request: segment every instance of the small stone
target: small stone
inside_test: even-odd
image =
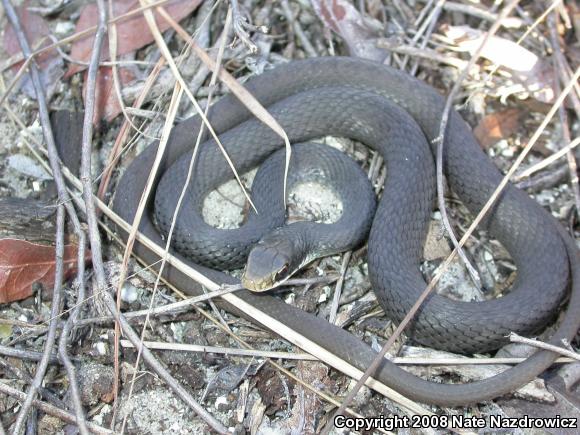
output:
[[[99,402],[109,402],[113,399],[112,392],[114,377],[114,371],[112,367],[100,364],[92,363],[82,364],[78,371],[78,376],[81,400],[85,405],[93,406]]]
[[[228,409],[228,405],[229,401],[228,402],[227,396],[220,396],[216,398],[214,405],[214,406],[217,410],[222,411]]]
[[[93,348],[96,350],[99,355],[106,355],[108,347],[106,343],[102,342],[98,342],[94,344],[93,343]]]
[[[503,157],[507,157],[510,158],[514,156],[514,150],[510,147],[508,147],[503,150],[502,150],[501,154]]]
[[[41,180],[51,180],[52,176],[41,166],[35,161],[29,157],[22,154],[14,154],[16,155],[9,156],[7,160],[9,167],[27,176]]]
[[[121,294],[121,300],[129,304],[134,303],[138,298],[139,294],[139,290],[134,286],[129,283],[127,283],[122,287]]]

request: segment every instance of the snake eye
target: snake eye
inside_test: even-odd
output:
[[[283,266],[276,274],[277,279],[282,278],[283,278],[288,271],[289,269],[289,264],[287,263],[286,262]]]

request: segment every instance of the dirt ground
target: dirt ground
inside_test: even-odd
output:
[[[128,320],[175,382],[170,386],[154,368],[146,364],[124,334],[117,353],[115,324],[98,292],[99,276],[88,261],[84,277],[86,298],[79,302],[75,247],[79,241],[69,217],[66,224],[67,264],[56,318],[53,295],[57,188],[49,167],[37,96],[28,71],[18,76],[20,48],[5,8],[0,9],[1,45],[0,188],[0,206],[12,211],[0,215],[0,314],[0,434],[16,428],[24,400],[2,386],[27,393],[40,365],[42,353],[50,345],[56,355],[64,326],[76,307],[80,306],[66,348],[76,371],[78,394],[64,365],[53,355],[35,397],[51,408],[40,409],[35,402],[23,422],[27,433],[77,433],[78,426],[55,412],[64,410],[71,418],[80,404],[95,433],[205,433],[213,430],[174,390],[178,384],[227,429],[236,433],[280,434],[319,433],[329,424],[335,407],[328,397],[341,401],[357,383],[345,374],[311,358],[298,347],[263,328],[203,301],[187,308]],[[384,63],[412,74],[447,96],[501,12],[506,2],[409,0],[305,0],[169,1],[166,9],[212,58],[218,58],[223,34],[227,38],[220,63],[240,82],[293,59],[338,55],[357,56]],[[578,86],[545,127],[540,125],[580,62],[580,9],[573,1],[551,2],[520,1],[462,81],[452,105],[470,125],[486,154],[506,174],[539,128],[537,142],[511,178],[576,237],[580,231],[577,218],[579,199],[574,149],[539,170],[538,166],[579,137]],[[175,77],[148,29],[142,11],[133,20],[117,22],[118,48],[105,37],[106,55],[99,72],[92,144],[93,192],[110,205],[118,178],[136,155],[163,133],[164,120],[169,116]],[[96,23],[96,3],[88,0],[11,1],[35,50],[56,41],[65,41],[38,61],[49,112],[73,112],[67,154],[72,161],[81,157],[82,109],[87,106],[87,68],[93,43],[74,35]],[[295,277],[303,281],[274,293],[283,300],[346,329],[379,351],[397,327],[383,312],[369,284],[366,245],[346,254],[314,260]],[[418,404],[424,411],[439,415],[473,417],[580,417],[580,397],[575,386],[580,374],[578,363],[559,364],[513,394],[479,404],[448,408]],[[502,297],[516,279],[518,271],[507,250],[484,230],[476,230],[465,244],[465,252],[481,282],[476,284],[462,260],[454,259],[436,286],[437,293],[456,300],[479,301]],[[156,280],[156,275],[132,258],[124,270],[124,246],[113,236],[111,220],[99,214],[104,276],[108,290],[126,314],[181,301],[184,293]],[[435,382],[462,383],[483,379],[505,370],[507,364],[474,364],[474,358],[521,358],[535,351],[533,346],[510,343],[493,354],[459,355],[418,346],[402,335],[387,353],[410,371]],[[160,32],[186,84],[203,109],[212,93],[217,100],[229,92],[224,83],[211,84],[211,70],[191,52],[176,30],[164,22]],[[289,194],[288,221],[307,219],[325,223],[337,221],[344,206],[330,188],[311,182],[294,187]],[[250,206],[234,179],[208,195],[203,207],[204,220],[219,229],[242,226]],[[420,269],[428,283],[453,250],[439,211],[434,209]],[[319,140],[348,154],[367,172],[378,196],[388,178],[380,157],[363,145],[346,138],[326,137]],[[413,416],[413,411],[364,386],[349,406],[362,416]],[[445,191],[447,213],[457,235],[463,235],[474,218],[452,191]],[[494,433],[577,433],[577,429],[490,429]],[[101,176],[110,165],[116,142],[122,142],[123,156],[112,164],[111,182],[103,186]],[[176,123],[197,113],[186,97],[177,106]],[[139,1],[119,0],[114,17],[139,7]],[[397,433],[446,433],[442,428],[394,429]],[[115,50],[119,74],[119,90],[109,63]],[[27,206],[37,215],[29,222],[16,209]],[[444,364],[410,363],[410,359],[441,359]],[[250,190],[254,171],[242,175],[242,183]],[[231,5],[235,25],[224,31]],[[567,348],[578,359],[578,342],[572,341]],[[147,81],[156,64],[160,72],[151,84]],[[548,340],[554,325],[535,338]],[[31,252],[12,239],[33,243]],[[241,352],[241,340],[257,352]],[[82,199],[77,186],[69,185],[73,196]],[[355,433],[335,428],[330,433]],[[84,230],[85,214],[79,213]]]

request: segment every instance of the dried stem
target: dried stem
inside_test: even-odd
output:
[[[56,241],[55,252],[55,273],[51,313],[52,320],[50,322],[48,332],[46,337],[43,351],[43,355],[37,366],[35,374],[25,399],[19,412],[13,428],[13,433],[18,435],[24,432],[24,427],[34,400],[41,386],[52,355],[54,345],[56,338],[59,312],[60,310],[62,290],[62,282],[64,273],[63,269],[64,243],[64,229],[65,211],[63,205],[58,205],[57,210]]]
[[[526,338],[512,332],[509,336],[510,341],[516,343],[520,343],[533,346],[542,349],[548,350],[576,360],[580,361],[580,354],[564,348],[547,343],[542,342],[538,340]]]
[[[39,108],[39,115],[43,131],[49,152],[49,159],[55,180],[60,205],[57,207],[56,252],[55,276],[51,312],[51,318],[45,344],[43,356],[39,363],[31,386],[14,425],[14,433],[18,434],[22,432],[29,412],[52,355],[52,350],[56,337],[62,290],[64,241],[64,213],[65,207],[71,218],[76,232],[80,236],[82,230],[74,209],[69,199],[65,184],[60,171],[59,163],[49,118],[45,95],[36,62],[32,61],[29,65],[30,73],[37,97]],[[24,57],[31,58],[31,49],[23,30],[18,16],[9,0],[3,0],[4,9],[14,29]]]
[[[77,277],[77,302],[65,324],[61,333],[58,352],[67,372],[70,382],[71,399],[74,405],[79,431],[83,435],[87,435],[88,431],[81,399],[78,383],[76,377],[76,369],[69,356],[67,350],[68,340],[71,332],[74,328],[82,307],[82,303],[78,303],[85,300],[85,278],[84,280],[85,266],[84,261],[86,244],[85,233],[81,233],[82,240],[79,240],[78,259],[78,263],[79,267]]]
[[[36,407],[47,414],[54,416],[68,423],[72,424],[76,424],[76,417],[73,415],[54,406],[42,401],[34,399],[32,403],[33,406]],[[0,382],[0,392],[21,401],[25,400],[26,395],[16,389],[11,387],[3,382]],[[96,434],[108,435],[113,434],[113,432],[95,424],[89,422],[87,424],[90,431]]]
[[[0,355],[21,359],[27,360],[38,361],[41,359],[43,354],[41,352],[19,349],[10,346],[0,345]],[[60,363],[59,357],[55,354],[52,354],[49,359],[49,364],[56,364]]]

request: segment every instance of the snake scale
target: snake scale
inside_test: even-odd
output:
[[[289,62],[250,80],[244,85],[280,122],[292,140],[302,141],[326,135],[342,135],[358,140],[383,153],[385,138],[399,144],[384,155],[389,176],[370,231],[368,257],[371,282],[380,304],[391,318],[399,322],[426,286],[419,269],[421,248],[433,203],[434,187],[433,154],[445,100],[430,86],[401,72],[377,63],[353,58],[330,57]],[[580,266],[576,244],[550,215],[524,193],[509,184],[482,225],[508,249],[518,269],[517,278],[510,292],[501,298],[483,302],[458,302],[433,294],[427,299],[406,331],[414,340],[432,347],[465,353],[485,351],[500,347],[510,330],[531,335],[554,319],[571,286],[567,310],[549,342],[560,345],[562,339],[572,340],[580,325]],[[541,349],[518,365],[488,379],[465,384],[439,384],[422,379],[385,360],[373,377],[411,399],[424,403],[455,406],[491,399],[515,390],[547,369],[558,355]],[[444,170],[450,186],[472,213],[477,213],[499,183],[502,176],[478,145],[467,125],[456,112],[451,112],[445,141]],[[242,291],[237,296],[363,371],[370,365],[376,353],[360,339],[322,319],[295,308],[272,296]],[[233,161],[243,170],[257,163],[282,145],[281,140],[252,117],[246,108],[232,96],[226,96],[212,106],[209,117],[214,129],[224,141]],[[156,155],[157,143],[153,143],[134,159],[121,178],[116,191],[113,208],[126,222],[132,222]],[[177,176],[192,148],[200,127],[199,117],[193,117],[175,126],[170,136],[156,182],[166,172]],[[203,289],[168,263],[164,271],[165,278],[186,293],[197,296]],[[175,252],[178,258],[218,283],[234,284],[240,282],[229,274],[203,266]],[[153,202],[151,198],[139,228],[143,234],[163,247],[164,242],[152,219]],[[213,143],[208,142],[200,147],[200,162],[218,167],[223,159]],[[159,258],[138,242],[133,250],[148,263],[155,263]],[[183,186],[169,183],[175,199]],[[238,147],[235,137],[252,136]],[[225,309],[240,315],[236,307],[223,303]],[[424,137],[417,139],[416,121]],[[415,141],[424,144],[418,147],[404,146]],[[408,170],[397,171],[397,167],[405,163]],[[400,129],[391,128],[393,123],[400,125]],[[177,244],[185,243],[178,235]]]

